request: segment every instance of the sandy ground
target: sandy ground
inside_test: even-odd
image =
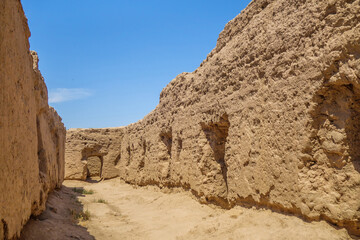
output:
[[[122,183],[118,178],[101,182],[65,181],[63,188],[51,194],[46,211],[38,217],[29,221],[22,234],[22,239],[36,240],[49,239],[111,239],[120,240],[152,239],[156,240],[163,239],[169,240],[174,239],[297,239],[351,239],[345,229],[336,229],[325,222],[305,222],[296,217],[275,213],[268,210],[261,210],[236,207],[230,210],[224,210],[214,206],[202,205],[189,193],[181,190],[164,191],[154,187],[135,188],[130,185]],[[75,187],[79,189],[93,190],[94,194],[80,194],[73,191]],[[90,220],[84,221],[81,213],[90,213]]]

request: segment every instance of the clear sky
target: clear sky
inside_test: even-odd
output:
[[[227,22],[234,18],[249,4],[250,0],[184,0],[180,1],[162,0],[53,0],[21,0],[28,20],[31,33],[30,48],[38,52],[40,60],[39,67],[45,79],[49,93],[49,102],[59,113],[67,128],[90,128],[125,126],[141,119],[157,106],[161,90],[174,78],[182,72],[193,72],[215,46],[219,34]]]

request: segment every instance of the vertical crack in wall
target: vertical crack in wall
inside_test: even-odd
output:
[[[172,130],[170,127],[170,130],[161,132],[160,135],[161,141],[164,143],[167,148],[168,155],[169,155],[171,159],[172,149]]]
[[[359,172],[360,172],[360,93],[359,89],[354,89],[352,91],[353,93],[352,97],[349,103],[349,108],[351,115],[351,116],[345,129],[347,137],[346,141],[349,147],[349,153],[350,159],[354,165],[355,169]]]
[[[172,127],[163,129],[159,135],[161,142],[165,145],[166,149],[166,153],[162,152],[160,156],[160,161],[161,159],[160,166],[161,177],[164,181],[168,181],[170,178],[171,170],[173,166],[172,159],[172,146],[173,142],[172,135]]]
[[[132,158],[131,153],[130,145],[128,146],[127,146],[126,150],[128,154],[127,163],[126,161],[126,166],[129,166],[131,162],[131,156]]]
[[[183,146],[183,142],[181,138],[179,136],[177,140],[176,153],[176,161],[180,161],[180,154],[182,150]]]
[[[48,164],[46,151],[44,147],[43,138],[41,130],[41,125],[39,117],[37,115],[36,120],[37,127],[38,149],[38,153],[39,175],[39,181],[41,185],[41,188],[39,194],[39,201],[34,201],[32,205],[32,214],[40,214],[40,208],[45,204],[43,200],[43,194],[48,192],[51,183],[48,181],[49,173]]]
[[[226,190],[228,193],[228,183],[227,176],[228,168],[225,159],[225,150],[226,140],[228,135],[228,131],[230,124],[227,113],[223,114],[218,122],[202,123],[201,124],[202,129],[205,134],[209,144],[213,152],[214,160],[220,165],[222,177],[226,186]]]
[[[59,137],[59,136],[56,128],[55,133],[55,134],[53,138],[54,139],[54,143],[56,147],[56,162],[58,167],[57,168],[57,179],[58,179],[57,183],[57,187],[59,188],[62,186],[58,183],[61,181],[62,169],[60,168],[61,164],[60,153],[60,149],[59,142],[60,144]]]
[[[2,230],[3,238],[4,240],[8,240],[8,227],[6,222],[3,218],[1,222],[2,224]]]
[[[146,140],[143,140],[142,143],[142,151],[141,158],[139,164],[139,170],[142,170],[144,168],[145,164],[145,159],[147,148]]]
[[[102,178],[103,176],[103,169],[104,161],[103,156],[100,156],[100,165],[101,163],[100,168],[100,172],[99,177]]]
[[[114,166],[117,166],[119,164],[121,157],[121,152],[119,152],[119,153],[115,159],[114,162]]]
[[[48,168],[46,158],[46,152],[43,145],[43,141],[41,131],[40,121],[38,117],[37,117],[36,121],[37,125],[37,129],[38,145],[38,160],[40,176],[42,179],[41,174],[41,173],[46,176],[47,174]]]

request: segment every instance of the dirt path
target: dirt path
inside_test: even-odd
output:
[[[62,190],[56,193],[60,196],[72,193],[75,197],[69,197],[73,202],[81,201],[76,205],[63,206],[68,208],[68,216],[61,221],[53,222],[54,226],[52,239],[94,239],[129,239],[133,240],[140,239],[164,239],[168,240],[173,239],[308,239],[350,239],[345,229],[338,230],[324,222],[307,223],[296,217],[274,213],[269,210],[260,210],[237,207],[230,210],[225,210],[201,204],[194,199],[190,193],[181,191],[169,193],[165,193],[154,187],[136,188],[127,184],[121,183],[119,179],[114,179],[95,183],[76,181],[64,181],[64,187],[67,191]],[[90,213],[90,221],[81,221],[77,224],[70,221],[76,211],[80,211]],[[27,230],[28,236],[34,235],[34,232],[39,232],[36,228],[36,224],[40,225],[47,221],[51,222],[51,216],[44,220],[32,220],[31,228]],[[67,228],[62,224],[79,227],[80,231],[64,235]],[[93,191],[93,194],[80,194],[73,191],[75,187],[79,190]],[[57,228],[63,229],[57,233],[59,238],[54,237]],[[49,238],[42,238],[37,235],[35,239],[51,239]],[[75,231],[70,227],[68,231]],[[37,227],[41,230],[45,227]],[[47,212],[51,211],[48,206]]]

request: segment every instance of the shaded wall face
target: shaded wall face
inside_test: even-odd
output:
[[[32,214],[37,215],[44,209],[48,192],[57,187],[61,186],[64,172],[64,153],[65,130],[60,118],[53,109],[49,108],[47,101],[47,90],[41,75],[37,68],[37,55],[29,51],[28,39],[30,34],[20,1],[12,0],[2,0],[0,4],[0,98],[0,143],[1,147],[0,156],[0,210],[0,239],[12,238],[20,233],[22,227]]]
[[[87,158],[87,166],[88,172],[87,177],[101,177],[102,163],[102,161],[100,157],[96,156],[91,156]]]

